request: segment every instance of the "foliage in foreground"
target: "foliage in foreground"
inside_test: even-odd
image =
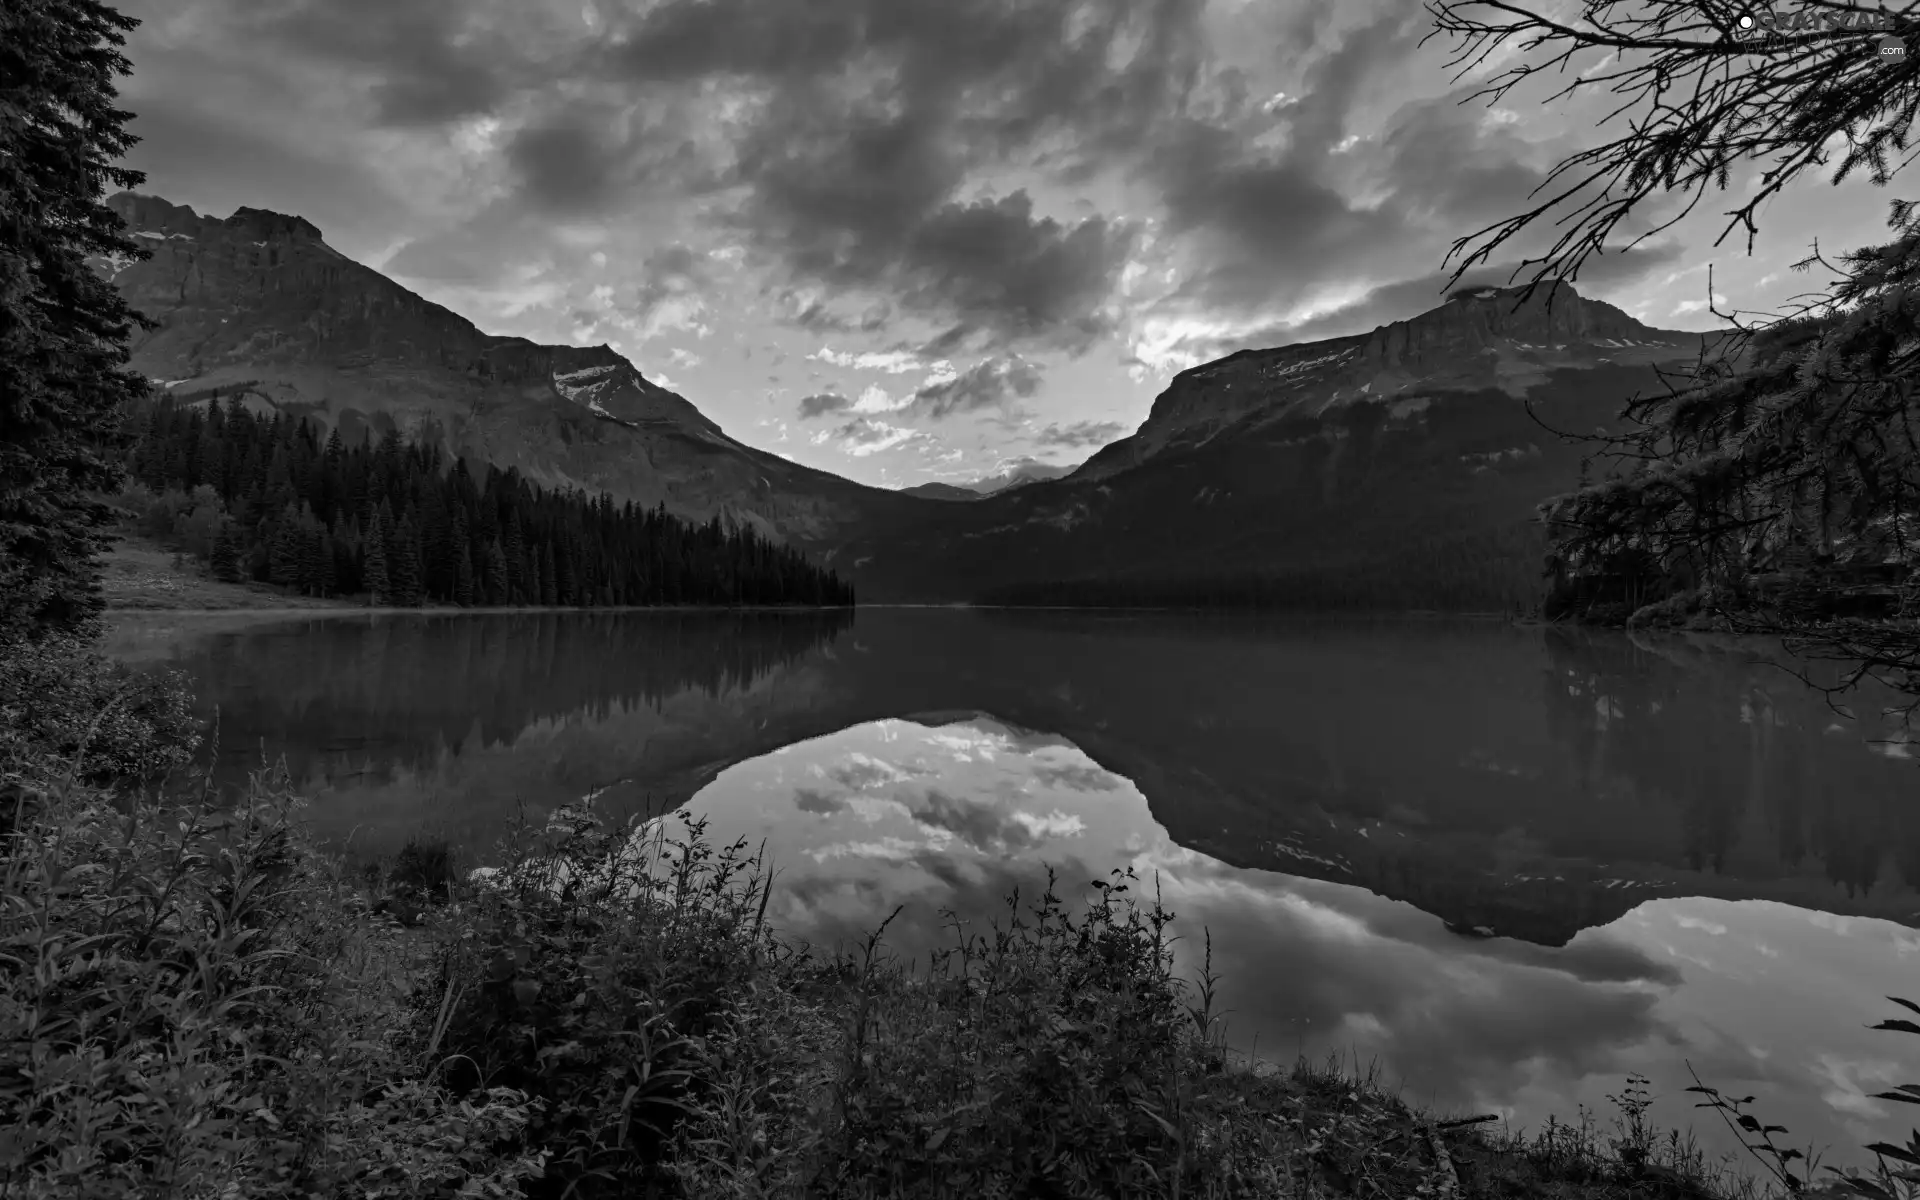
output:
[[[1614,1135],[1584,1119],[1527,1136],[1481,1134],[1413,1112],[1373,1081],[1328,1068],[1249,1072],[1227,1064],[1208,970],[1195,990],[1173,974],[1169,913],[1118,872],[1074,915],[1053,887],[976,933],[955,922],[953,946],[919,967],[889,957],[878,929],[853,951],[821,955],[778,939],[764,921],[772,879],[743,843],[712,847],[698,821],[609,830],[584,806],[523,827],[498,850],[498,869],[462,874],[444,846],[416,844],[363,878],[311,848],[284,780],[262,772],[239,800],[98,790],[74,771],[57,735],[15,755],[0,950],[0,1197],[891,1196],[1721,1196],[1753,1193],[1645,1121],[1645,1091],[1628,1088]],[[183,743],[191,728],[156,717],[147,736]],[[1872,1200],[1913,1194],[1884,1169]],[[75,718],[114,697],[72,700]]]

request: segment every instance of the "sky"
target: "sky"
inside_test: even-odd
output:
[[[497,334],[611,346],[746,443],[879,487],[985,478],[1026,460],[1070,464],[1137,427],[1175,372],[1240,349],[1358,333],[1440,304],[1451,241],[1517,211],[1556,161],[1593,140],[1606,95],[1543,103],[1549,89],[1463,104],[1477,80],[1458,80],[1422,6],[1402,0],[120,0],[143,23],[128,39],[134,74],[121,85],[145,191],[220,217],[243,205],[305,216],[336,248]],[[1811,178],[1769,202],[1753,253],[1740,236],[1712,245],[1751,177],[1740,175],[1675,228],[1582,273],[1578,288],[1662,329],[1712,329],[1707,284],[1732,307],[1773,312],[1811,282],[1787,269],[1813,245],[1847,250],[1880,240],[1891,190]]]

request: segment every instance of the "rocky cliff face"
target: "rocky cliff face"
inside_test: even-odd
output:
[[[314,226],[300,217],[243,207],[221,220],[151,196],[123,193],[109,200],[152,259],[96,261],[134,306],[159,324],[133,341],[133,366],[187,398],[234,392],[354,435],[393,426],[479,460],[513,467],[547,486],[602,490],[647,506],[657,503],[699,520],[720,512],[787,539],[821,536],[893,497],[735,442],[685,398],[659,386],[609,347],[553,346],[482,333],[469,321],[333,250]]]
[[[1246,432],[1275,421],[1323,416],[1340,406],[1366,402],[1385,405],[1396,418],[1418,410],[1434,392],[1498,389],[1518,398],[1544,383],[1553,372],[1611,366],[1678,364],[1696,358],[1701,346],[1700,335],[1654,330],[1608,304],[1581,297],[1571,286],[1553,284],[1523,299],[1524,288],[1463,289],[1435,310],[1358,335],[1273,349],[1246,350],[1179,374],[1155,402],[1149,416],[1135,434],[1105,447],[1076,472],[1077,479],[1106,479],[1166,450],[1198,447],[1230,427]]]

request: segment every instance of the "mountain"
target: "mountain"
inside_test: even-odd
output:
[[[982,494],[967,486],[961,486],[935,481],[900,489],[901,494],[939,500],[958,501],[971,501],[979,499]]]
[[[1497,609],[1530,600],[1539,574],[1540,535],[1532,514],[1540,499],[1576,485],[1586,447],[1558,435],[1609,427],[1628,395],[1664,387],[1660,375],[1695,364],[1709,343],[1699,334],[1657,330],[1562,283],[1537,289],[1467,289],[1427,313],[1354,336],[1234,354],[1176,375],[1136,433],[1102,449],[1069,475],[917,514],[911,527],[884,513],[836,545],[832,565],[855,573],[866,599],[939,600],[962,596],[1020,603],[1191,603],[1250,597],[1311,606]]]
[[[393,428],[440,444],[445,451],[511,468],[548,487],[595,490],[699,520],[721,513],[782,539],[806,542],[901,503],[894,494],[806,467],[732,439],[685,398],[656,384],[611,348],[542,345],[522,338],[495,336],[328,246],[318,229],[300,217],[242,207],[223,220],[150,196],[122,192],[107,201],[152,256],[148,261],[96,260],[94,266],[158,326],[132,339],[132,365],[187,402],[220,393],[310,419],[349,438]]]
[[[935,481],[900,489],[901,494],[944,500],[973,500],[1043,480],[1061,478],[1077,469],[1071,466],[1057,466],[1026,459],[997,475],[967,483],[953,484]]]
[[[1104,446],[1074,473],[1078,480],[1106,479],[1163,454],[1194,450],[1224,434],[1245,437],[1269,426],[1331,416],[1367,403],[1386,408],[1390,420],[1413,416],[1440,394],[1498,390],[1523,401],[1561,372],[1676,363],[1697,356],[1701,337],[1647,327],[1613,306],[1581,297],[1567,284],[1541,287],[1529,298],[1523,288],[1463,288],[1438,309],[1358,335],[1273,349],[1248,349],[1180,373],[1157,399],[1137,433]]]
[[[1057,466],[1030,460],[1025,460],[1014,465],[1002,473],[961,486],[980,495],[991,495],[1036,482],[1064,477],[1078,469],[1073,466]]]

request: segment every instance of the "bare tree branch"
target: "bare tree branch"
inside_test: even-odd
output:
[[[1886,62],[1877,47],[1888,26],[1902,38],[1920,31],[1919,0],[1882,6],[1854,0],[1803,0],[1802,10],[1849,23],[1839,28],[1769,30],[1739,25],[1756,8],[1733,0],[1584,0],[1578,18],[1564,21],[1544,13],[1545,0],[1427,0],[1436,27],[1428,36],[1454,39],[1450,66],[1457,82],[1479,76],[1511,55],[1519,61],[1495,71],[1465,100],[1498,103],[1522,85],[1566,68],[1586,50],[1613,55],[1618,65],[1583,72],[1545,97],[1549,103],[1583,93],[1611,93],[1621,100],[1602,123],[1625,119],[1621,136],[1562,160],[1534,193],[1533,208],[1457,239],[1449,253],[1451,284],[1525,231],[1548,222],[1562,230],[1550,248],[1515,265],[1515,279],[1532,268],[1528,292],[1550,278],[1572,281],[1588,258],[1606,248],[1629,216],[1665,194],[1686,196],[1680,214],[1632,237],[1630,246],[1664,231],[1696,208],[1709,191],[1727,191],[1735,167],[1750,163],[1762,167],[1753,194],[1735,208],[1715,244],[1744,229],[1750,251],[1765,203],[1806,171],[1828,166],[1830,154],[1845,145],[1832,177],[1837,182],[1863,167],[1882,184],[1912,161],[1907,139],[1920,101],[1920,53]]]

